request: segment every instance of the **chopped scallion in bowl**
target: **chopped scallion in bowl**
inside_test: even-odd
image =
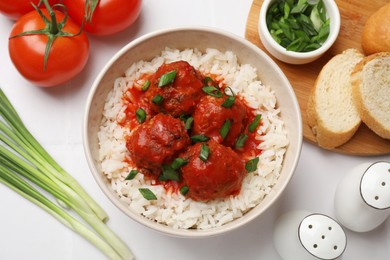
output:
[[[259,32],[260,38],[265,48],[276,58],[287,63],[298,64],[303,64],[313,61],[318,58],[331,47],[337,38],[340,26],[340,16],[338,8],[336,4],[333,0],[264,0],[260,11],[259,28]]]

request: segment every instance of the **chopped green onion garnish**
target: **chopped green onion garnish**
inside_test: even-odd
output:
[[[206,162],[210,154],[210,150],[208,146],[206,145],[208,144],[202,144],[201,147],[199,157],[202,161]]]
[[[222,104],[221,106],[226,108],[230,108],[234,103],[236,98],[233,96],[229,96]]]
[[[211,96],[219,98],[223,96],[222,92],[217,88],[213,86],[206,86],[201,89],[207,94]]]
[[[190,139],[195,143],[201,142],[205,142],[209,140],[209,137],[208,137],[204,135],[193,135],[195,136],[191,136]]]
[[[148,89],[150,85],[150,81],[148,80],[147,79],[141,88],[142,92],[143,91],[149,90]]]
[[[246,162],[245,167],[246,171],[249,173],[254,171],[258,168],[257,167],[259,161],[259,157],[256,157]]]
[[[134,179],[134,177],[138,174],[138,170],[131,170],[127,177],[126,176],[125,180],[130,180]]]
[[[183,115],[182,113],[179,117],[180,120],[185,122],[189,117],[190,117],[192,116],[183,113]]]
[[[189,191],[189,190],[188,186],[182,186],[180,189],[180,193],[185,196]]]
[[[317,8],[313,8],[310,14],[310,19],[313,25],[315,30],[318,32],[322,26],[324,22],[321,18],[320,15],[320,10]]]
[[[291,11],[292,14],[301,13],[303,13],[306,9],[308,6],[307,0],[297,0],[299,1],[295,1],[293,2],[297,2],[295,6],[294,5]],[[287,2],[286,3],[287,5]]]
[[[158,87],[162,87],[173,82],[176,76],[177,71],[176,70],[172,70],[174,71],[171,71],[162,75],[160,78],[159,82]]]
[[[146,188],[139,188],[139,191],[143,197],[147,200],[157,200],[157,197],[156,196],[150,189]]]
[[[208,76],[204,78],[204,82],[206,86],[207,86],[211,85],[209,84],[210,82],[212,86],[213,85],[215,85],[215,84],[214,80],[210,77],[208,77]]]
[[[260,123],[261,118],[261,114],[256,115],[255,117],[248,127],[248,131],[250,132],[254,132]]]
[[[225,87],[224,89],[224,93],[229,96],[234,96],[233,97],[235,96],[235,94],[231,88],[232,87]],[[228,90],[230,91],[230,95],[227,93],[227,89]]]
[[[241,133],[237,139],[235,144],[235,148],[242,148],[244,146],[245,142],[248,138],[248,135],[244,133]]]
[[[289,5],[287,4],[289,3],[285,3],[284,6],[284,19],[287,19],[290,13],[290,9],[291,10]]]
[[[159,180],[170,180],[180,181],[180,177],[178,173],[172,167],[168,165],[162,165],[162,174],[161,179],[159,177]]]
[[[314,1],[302,0],[281,0],[277,1],[274,1],[268,10],[266,16],[266,24],[271,35],[276,42],[290,51],[301,52],[305,52],[312,51],[321,47],[328,37],[329,33],[329,18],[327,18],[326,9],[323,0]]]
[[[226,119],[221,129],[220,130],[220,136],[221,134],[222,139],[226,139],[225,138],[229,132],[231,127],[231,123],[230,120],[227,119],[227,121]]]
[[[326,9],[324,4],[323,1],[319,1],[317,4],[317,8],[319,11],[319,15],[321,20],[324,21],[328,21],[330,20],[326,18],[327,12],[326,14]]]
[[[319,29],[318,35],[315,36],[311,39],[316,39],[312,41],[315,43],[318,42],[325,42],[329,34],[330,30],[330,23],[329,18],[323,25],[320,30]]]
[[[143,123],[146,119],[146,113],[142,108],[138,108],[140,109],[137,109],[135,113],[136,113],[136,118],[139,123]]]
[[[187,161],[182,158],[176,158],[171,164],[171,168],[175,170],[181,169],[180,168],[188,163],[188,161]]]
[[[164,98],[160,95],[159,94],[155,95],[152,99],[152,102],[157,105],[160,105],[163,101]]]
[[[164,175],[162,172],[158,177],[157,180],[161,181],[165,181],[164,182],[168,180]]]
[[[193,121],[194,121],[193,117],[190,117],[186,119],[185,124],[185,128],[186,130],[190,130],[192,126]]]

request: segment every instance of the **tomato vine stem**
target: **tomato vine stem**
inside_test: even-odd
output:
[[[39,4],[37,5],[39,6],[43,3],[48,11],[50,16],[49,29],[50,33],[54,35],[56,35],[59,31],[57,20],[55,14],[55,13],[52,8],[48,2],[48,0],[41,0]]]
[[[92,17],[95,10],[99,2],[99,0],[87,0],[85,4],[85,18],[86,22],[92,23]]]

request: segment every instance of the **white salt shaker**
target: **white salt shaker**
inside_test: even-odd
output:
[[[345,250],[347,238],[343,228],[333,219],[323,214],[316,213],[312,213],[305,211],[291,211],[278,218],[274,227],[273,239],[274,245],[281,258],[285,260],[315,260],[322,259],[326,260],[333,259],[340,259],[340,258]]]
[[[339,183],[335,195],[335,211],[337,220],[344,226],[349,229],[356,232],[366,232],[372,230],[382,224],[390,214],[390,162],[376,162],[374,163],[366,163],[359,165],[351,170]]]

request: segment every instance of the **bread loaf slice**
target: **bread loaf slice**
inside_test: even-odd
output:
[[[378,135],[383,138],[390,139],[390,52],[383,52],[368,56],[358,63],[351,75],[353,99],[354,103],[363,122]]]
[[[333,57],[322,69],[316,80],[308,100],[307,114],[308,124],[316,138],[318,145],[327,149],[331,149],[346,143],[352,137],[359,127],[361,120],[352,99],[352,88],[350,80],[351,73],[355,67],[364,57],[357,49],[348,49],[343,52]]]

